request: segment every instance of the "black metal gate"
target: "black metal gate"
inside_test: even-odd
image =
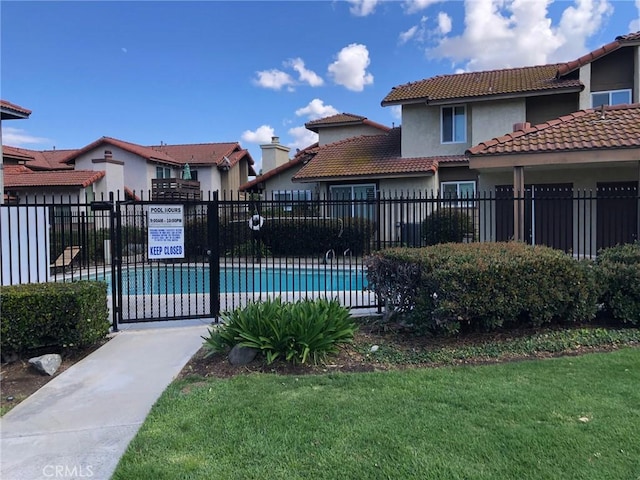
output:
[[[218,226],[218,197],[216,191],[210,201],[117,201],[113,212],[111,285],[114,328],[121,323],[143,322],[201,318],[215,320],[220,312]]]

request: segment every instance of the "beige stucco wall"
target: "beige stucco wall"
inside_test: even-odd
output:
[[[350,137],[364,135],[379,135],[385,133],[381,130],[369,125],[356,125],[352,126],[324,127],[319,129],[319,145],[323,145],[339,141]]]
[[[513,124],[526,121],[526,106],[524,98],[511,100],[477,102],[466,105],[467,110],[467,141],[463,143],[450,143],[442,144],[441,139],[441,106],[413,105],[403,105],[402,110],[402,136],[401,145],[403,158],[446,155],[461,155],[468,148],[481,142],[513,131]]]
[[[525,122],[526,116],[526,103],[524,99],[515,99],[510,100],[479,102],[475,103],[470,106],[471,114],[471,127],[469,132],[471,135],[471,144],[476,145],[480,143],[513,131],[513,127],[515,123]]]
[[[591,108],[591,65],[590,63],[583,66],[579,69],[579,80],[584,84],[584,89],[580,92],[579,97],[579,110],[587,109]]]

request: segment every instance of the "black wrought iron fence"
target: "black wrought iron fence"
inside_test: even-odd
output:
[[[42,281],[70,281],[82,278],[105,279],[111,286],[114,316],[121,322],[178,318],[207,317],[266,296],[280,296],[286,300],[322,295],[335,297],[352,308],[373,308],[376,300],[367,288],[364,258],[374,250],[402,246],[414,248],[444,242],[480,242],[517,240],[558,248],[579,258],[594,257],[601,248],[638,240],[638,186],[604,187],[590,192],[564,188],[532,187],[521,193],[506,187],[467,198],[442,198],[429,192],[381,192],[362,198],[296,198],[292,195],[266,199],[259,196],[212,192],[199,200],[161,201],[161,205],[182,205],[181,253],[171,258],[155,258],[150,249],[149,208],[160,201],[112,197],[99,199],[59,197],[1,206],[0,237],[2,241],[0,280],[1,285]]]

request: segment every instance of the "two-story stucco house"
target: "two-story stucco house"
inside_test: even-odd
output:
[[[249,152],[237,142],[144,146],[109,137],[103,137],[80,149],[37,151],[5,146],[4,159],[13,166],[7,169],[6,189],[17,203],[25,203],[36,198],[57,200],[70,195],[91,201],[95,199],[108,198],[111,192],[117,198],[170,199],[201,199],[201,192],[224,191],[237,191],[240,185],[246,183],[249,175],[255,175],[253,168],[254,162]],[[189,178],[184,178],[187,169]]]

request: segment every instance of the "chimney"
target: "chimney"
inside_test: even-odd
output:
[[[279,137],[273,136],[270,144],[265,144],[260,146],[262,153],[262,172],[265,173],[278,167],[288,162],[289,160],[289,156],[290,148],[284,146],[279,143]]]
[[[521,123],[517,123],[513,124],[513,132],[516,132],[520,130],[528,130],[531,126],[530,122],[519,122]]]

